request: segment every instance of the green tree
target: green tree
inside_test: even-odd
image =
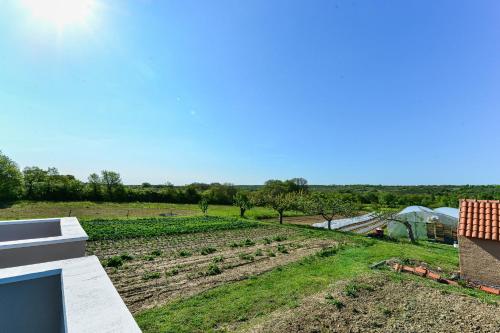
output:
[[[295,178],[283,181],[271,179],[271,180],[266,181],[262,189],[263,193],[274,195],[281,193],[288,193],[293,192],[300,193],[304,193],[308,192],[308,183],[306,179],[302,178]]]
[[[321,215],[328,223],[328,229],[331,230],[331,221],[336,217],[347,217],[354,216],[356,210],[353,202],[340,199],[331,193],[315,192],[304,198],[303,201],[302,209],[309,214],[314,215]]]
[[[204,193],[205,197],[209,200],[210,203],[217,204],[233,204],[233,198],[237,191],[233,184],[225,183],[227,184],[212,183],[209,187]]]
[[[290,192],[290,188],[289,185],[284,182],[280,180],[269,180],[265,182],[263,187],[261,191],[265,195],[275,196],[279,194],[282,194]]]
[[[106,190],[107,197],[112,200],[117,199],[118,193],[122,191],[123,190],[123,186],[121,178],[119,173],[112,171],[107,170],[103,170],[101,173],[101,180]]]
[[[0,150],[0,202],[7,202],[12,201],[18,199],[22,191],[22,181],[23,183],[22,175],[17,164],[4,154]]]
[[[299,207],[300,196],[301,195],[293,192],[289,192],[287,193],[279,193],[275,194],[267,193],[262,193],[256,198],[260,204],[270,208],[276,211],[279,215],[279,223],[282,224],[283,222],[284,211],[296,209]]]
[[[395,207],[397,202],[397,198],[393,193],[387,192],[383,192],[380,197],[379,200],[380,203],[388,207]]]
[[[250,198],[248,193],[243,191],[238,191],[234,196],[233,200],[233,205],[240,208],[240,217],[244,217],[245,212],[250,209],[253,208],[253,204],[251,199]]]
[[[179,192],[172,183],[168,182],[167,181],[166,185],[162,186],[159,193],[161,198],[161,202],[179,202],[180,200],[180,196]]]
[[[99,175],[93,172],[90,176],[89,174],[87,186],[89,187],[93,200],[99,200],[102,196],[102,190],[101,185],[102,187],[102,181]]]
[[[195,184],[190,184],[185,187],[183,193],[183,197],[180,199],[185,203],[192,203],[194,204],[200,201],[201,197],[200,193],[198,192],[197,187]]]
[[[59,200],[81,200],[84,195],[84,185],[81,181],[77,179],[72,175],[60,175],[56,177],[55,184],[56,184],[54,192],[54,199]]]
[[[366,204],[378,204],[378,201],[379,199],[376,193],[377,192],[370,191],[361,195],[361,199],[360,202]]]
[[[308,191],[308,182],[306,179],[302,178],[293,178],[284,182],[287,185],[290,192],[296,192],[307,193]]]
[[[24,180],[26,195],[27,199],[33,199],[37,198],[39,199],[43,199],[45,195],[44,188],[45,190],[45,184],[47,177],[47,171],[35,166],[31,167],[25,167],[23,170]]]
[[[58,180],[59,173],[58,169],[54,167],[49,167],[46,172],[46,175],[44,185],[45,189],[44,190],[44,197],[47,199],[54,199],[55,186],[59,179]]]
[[[200,209],[204,215],[207,215],[208,207],[208,199],[204,197],[203,196],[199,202],[199,205]]]

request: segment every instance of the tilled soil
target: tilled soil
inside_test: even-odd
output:
[[[326,291],[303,300],[301,307],[285,311],[274,312],[270,317],[247,330],[249,332],[348,332],[352,333],[371,332],[486,332],[496,333],[500,331],[500,311],[498,305],[485,303],[472,297],[444,292],[415,281],[405,280],[398,282],[391,280],[386,276],[382,275],[375,277],[360,279],[349,283],[343,282],[337,284]],[[358,291],[348,293],[353,289]]]
[[[128,253],[135,256],[142,255],[148,255],[154,250],[158,250],[162,251],[162,256],[167,257],[176,257],[179,250],[192,251],[197,251],[204,247],[212,247],[216,248],[229,246],[233,242],[240,242],[248,239],[256,241],[261,241],[265,238],[271,238],[278,235],[290,239],[302,236],[301,231],[288,228],[282,228],[271,225],[265,225],[254,228],[236,229],[175,235],[163,236],[152,238],[135,238],[119,240],[109,240],[87,242],[87,255],[96,254],[101,260],[117,254]]]
[[[303,237],[299,230],[279,228],[270,226],[253,229],[225,231],[161,237],[153,239],[134,239],[130,240],[89,242],[88,249],[89,254],[95,254],[104,261],[111,256],[126,253],[134,258],[118,268],[106,268],[109,276],[132,313],[163,304],[180,296],[189,296],[228,282],[241,280],[313,254],[322,248],[335,245],[333,241]],[[216,252],[204,255],[200,252],[205,248],[214,248]]]

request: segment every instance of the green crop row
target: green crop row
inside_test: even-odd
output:
[[[89,220],[80,222],[89,236],[89,240],[111,240],[142,237],[155,237],[164,235],[168,235],[192,233],[234,229],[251,228],[259,227],[262,223],[255,221],[228,217],[200,216],[195,216],[191,217],[178,217],[148,218],[121,220]]]

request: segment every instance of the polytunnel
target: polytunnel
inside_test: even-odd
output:
[[[456,239],[456,230],[458,223],[458,209],[447,207],[441,207],[435,210],[421,206],[409,206],[397,214],[397,218],[409,222],[412,227],[415,239],[421,240],[430,238],[435,240],[449,243]],[[405,238],[409,236],[405,225],[399,222],[393,221],[389,221],[387,225],[387,231],[389,236],[395,238]]]

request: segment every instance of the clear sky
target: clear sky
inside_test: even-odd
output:
[[[500,3],[496,1],[374,1],[292,0],[174,1],[76,0],[75,4],[58,9],[58,0],[0,0],[0,149],[22,166],[58,167],[60,171],[84,179],[92,172],[108,169],[119,171],[127,184],[140,182],[185,184],[195,181],[259,184],[270,178],[306,177],[313,184],[482,184],[500,184]]]

